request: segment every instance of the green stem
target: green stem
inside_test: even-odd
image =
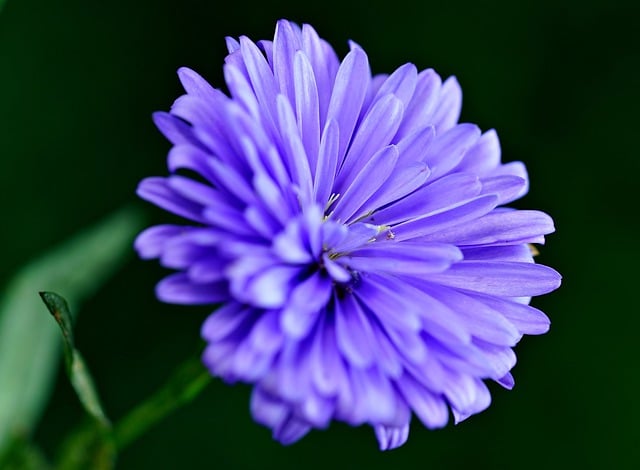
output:
[[[117,449],[122,450],[133,442],[152,426],[178,408],[194,399],[211,381],[212,377],[204,367],[198,358],[193,358],[182,365],[168,381],[165,385],[147,400],[135,408],[119,422],[115,425],[113,433]]]

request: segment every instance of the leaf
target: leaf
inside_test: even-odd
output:
[[[78,396],[79,399],[87,413],[91,416],[106,429],[110,429],[111,425],[104,412],[101,404],[91,376],[85,362],[80,353],[75,347],[74,343],[72,327],[72,320],[66,300],[57,294],[50,292],[41,292],[40,295],[48,309],[55,319],[61,329],[64,341],[64,347],[66,370],[71,383]]]
[[[72,308],[91,295],[124,261],[131,252],[132,239],[142,227],[143,221],[137,210],[125,207],[97,225],[83,232],[20,270],[10,282],[0,300],[0,454],[10,439],[16,436],[28,438],[36,425],[50,394],[59,359],[60,345],[59,331],[54,323],[43,320],[41,303],[35,294],[41,290],[64,292]]]

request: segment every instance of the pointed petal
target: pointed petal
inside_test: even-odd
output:
[[[297,121],[306,153],[309,159],[309,165],[313,175],[315,173],[317,163],[320,140],[320,123],[318,93],[315,77],[311,64],[305,54],[300,51],[296,53],[294,61],[294,80],[295,102]]]
[[[164,302],[169,303],[193,305],[202,305],[218,303],[229,300],[228,286],[226,282],[219,282],[203,284],[196,284],[184,273],[176,273],[166,277],[157,284],[156,289],[156,295],[158,299]]]
[[[432,234],[425,238],[435,242],[454,243],[459,246],[480,245],[484,246],[493,245],[504,245],[509,244],[539,242],[539,237],[553,232],[554,228],[553,220],[546,214],[538,211],[519,210],[504,212],[493,212],[470,222],[460,225]]]
[[[284,332],[292,338],[297,339],[305,337],[309,332],[317,319],[319,314],[324,311],[331,297],[333,291],[331,279],[315,274],[296,286],[291,293],[289,300],[281,315],[281,325]]]
[[[376,191],[382,186],[389,176],[396,164],[398,157],[397,149],[393,146],[389,146],[384,148],[375,154],[356,176],[351,184],[337,201],[333,207],[332,216],[335,220],[349,221]]]
[[[432,117],[432,122],[439,134],[453,127],[458,121],[460,115],[462,104],[462,91],[456,77],[449,77],[443,84],[440,90],[439,100]]]
[[[377,101],[359,126],[352,141],[336,180],[336,187],[338,192],[346,192],[359,173],[381,149],[389,144],[401,121],[403,112],[403,104],[395,95],[389,94]]]
[[[374,428],[376,437],[378,441],[380,450],[382,451],[395,449],[405,444],[409,435],[409,424],[399,427],[395,427],[380,425],[376,425]]]
[[[370,78],[368,58],[363,50],[358,47],[350,51],[342,62],[336,76],[327,114],[327,121],[333,119],[337,121],[340,132],[338,156],[343,156],[350,140],[364,99]]]
[[[546,266],[528,263],[506,262],[464,261],[453,266],[447,272],[430,275],[430,280],[445,285],[462,289],[493,295],[512,297],[541,295],[552,291],[560,286],[561,276],[554,270]]]

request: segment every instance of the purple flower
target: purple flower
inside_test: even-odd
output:
[[[224,71],[230,98],[189,69],[179,69],[179,77],[187,93],[176,100],[169,113],[154,114],[155,123],[174,146],[167,157],[170,176],[146,178],[137,189],[140,197],[188,220],[188,225],[162,225],[149,228],[137,238],[136,247],[142,258],[159,258],[161,265],[178,271],[158,283],[157,296],[161,301],[185,304],[221,304],[202,326],[202,335],[208,344],[202,359],[212,374],[230,382],[252,382],[251,412],[256,420],[272,429],[274,437],[286,445],[296,441],[313,428],[326,428],[332,420],[373,426],[382,450],[398,447],[406,441],[412,412],[430,429],[445,426],[451,410],[456,423],[486,408],[492,398],[483,380],[491,379],[510,389],[513,385],[514,347],[523,335],[546,333],[550,323],[544,313],[528,305],[531,297],[549,292],[560,286],[560,274],[533,261],[529,243],[541,243],[554,229],[552,219],[542,212],[502,207],[527,193],[528,179],[522,162],[502,163],[496,131],[482,132],[474,124],[460,124],[461,89],[453,76],[443,82],[433,70],[418,71],[413,64],[403,65],[390,75],[371,75],[366,53],[355,42],[342,62],[309,25],[300,26],[283,20],[278,23],[273,41],[228,40]]]

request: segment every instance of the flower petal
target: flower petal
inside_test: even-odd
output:
[[[320,313],[327,304],[332,294],[332,287],[331,280],[318,274],[314,274],[294,288],[291,293],[289,300],[281,315],[281,325],[284,332],[291,337],[297,339],[305,337],[317,319]]]
[[[333,206],[332,215],[336,220],[349,221],[367,201],[384,183],[390,175],[397,162],[398,156],[397,150],[395,146],[388,146],[376,153],[355,177],[354,181],[350,185]]]
[[[391,450],[400,447],[407,441],[409,434],[409,424],[398,427],[380,425],[376,425],[374,428],[376,437],[378,440],[380,451]]]
[[[455,243],[459,246],[486,246],[536,242],[540,241],[539,237],[553,232],[554,228],[553,220],[546,214],[538,211],[517,210],[519,211],[493,212],[477,219],[427,236],[423,239],[436,242]]]
[[[453,266],[447,272],[430,275],[430,280],[447,286],[494,295],[512,297],[542,295],[558,288],[562,277],[554,270],[546,266],[536,264],[511,262],[463,261]]]
[[[156,296],[163,302],[180,304],[197,305],[213,304],[229,300],[228,286],[225,282],[218,282],[203,284],[196,284],[184,273],[177,273],[168,276],[158,283],[156,287]]]
[[[327,113],[327,121],[334,119],[338,124],[339,132],[339,140],[338,155],[343,156],[350,140],[365,96],[370,77],[368,59],[364,51],[358,47],[350,51],[341,63],[336,76]]]

